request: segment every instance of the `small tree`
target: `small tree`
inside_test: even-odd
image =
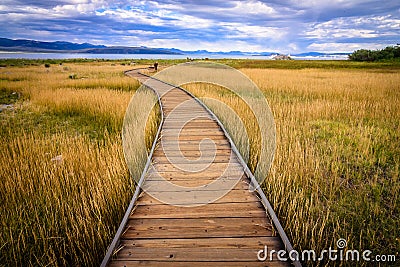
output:
[[[357,50],[348,56],[350,60],[359,61],[370,61],[387,60],[391,60],[400,58],[400,46],[398,45],[396,46],[389,46],[381,50],[375,50],[375,51],[363,49]]]
[[[364,49],[359,49],[361,50],[358,50],[349,55],[349,59],[351,60],[358,61],[374,61],[375,59],[375,55],[373,51]]]

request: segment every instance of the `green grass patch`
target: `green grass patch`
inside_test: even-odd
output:
[[[332,217],[336,220],[348,223],[348,226],[338,228],[347,230],[341,234],[345,236],[355,236],[361,244],[368,244],[377,251],[386,251],[391,252],[398,251],[400,244],[399,240],[400,230],[394,222],[399,220],[400,208],[400,200],[398,196],[400,189],[397,166],[400,161],[400,149],[398,145],[400,140],[400,134],[380,125],[368,126],[350,122],[329,120],[318,120],[310,123],[311,136],[306,137],[312,140],[314,146],[323,160],[325,179],[333,179],[337,181],[336,196],[326,198],[336,203],[325,203],[331,207]],[[317,188],[324,188],[322,183]],[[331,221],[333,227],[335,222]]]
[[[365,62],[358,62],[346,60],[274,60],[252,59],[211,59],[207,61],[203,59],[196,59],[196,61],[211,62],[215,62],[227,65],[237,69],[244,68],[264,68],[287,69],[302,69],[309,68],[332,69],[400,69],[400,61]],[[49,64],[51,69],[57,65],[72,63],[84,64],[87,63],[109,63],[114,65],[132,66],[133,69],[137,65],[145,65],[152,66],[155,61],[159,62],[159,66],[169,66],[187,62],[187,59],[126,59],[120,60],[98,59],[57,59],[52,60],[46,59],[34,59],[30,60],[24,59],[0,59],[0,66],[4,67],[11,66],[17,66],[21,67],[26,66],[39,66]]]
[[[216,62],[228,65],[234,68],[240,69],[243,68],[257,68],[264,69],[268,68],[277,69],[304,69],[308,68],[329,69],[400,69],[400,62],[356,62],[344,60],[292,60],[288,61],[280,60],[263,60],[241,59],[222,59],[220,60],[215,60]]]
[[[20,93],[12,90],[9,90],[5,88],[0,88],[0,104],[4,104],[7,105],[15,103],[20,97]]]
[[[95,116],[91,116],[85,113],[77,112],[56,112],[46,108],[33,108],[29,105],[22,105],[12,110],[4,112],[0,115],[0,136],[4,138],[13,138],[24,134],[25,133],[33,133],[44,135],[53,135],[61,132],[71,136],[86,136],[95,141],[100,141],[104,139],[105,133],[113,135],[119,134],[122,127],[122,120],[118,125],[114,125],[110,120],[105,119],[101,119]]]

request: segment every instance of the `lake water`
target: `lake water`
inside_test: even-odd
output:
[[[225,55],[221,54],[207,55],[177,55],[155,54],[88,54],[66,53],[24,53],[4,52],[0,52],[0,59],[110,59],[108,60],[124,59],[186,59],[187,57],[195,59],[201,59],[205,58],[218,59],[226,58],[231,59],[271,59],[271,56],[259,56],[237,55]],[[304,59],[309,60],[346,60],[348,56],[328,56],[324,57],[292,57],[293,59],[298,60]]]

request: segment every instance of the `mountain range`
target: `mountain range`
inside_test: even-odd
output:
[[[173,48],[153,48],[142,46],[135,47],[123,46],[115,46],[95,45],[88,43],[74,43],[62,41],[48,42],[41,41],[20,39],[16,40],[5,38],[0,38],[0,51],[11,52],[52,53],[78,53],[101,54],[164,54],[175,55],[230,55],[253,56],[268,56],[281,54],[277,52],[244,52],[240,51],[220,52],[210,52],[206,50],[186,51]],[[296,54],[292,56],[304,57],[311,56],[321,56],[332,55],[331,53],[310,52],[306,53]],[[333,55],[346,55],[349,53],[336,53]]]

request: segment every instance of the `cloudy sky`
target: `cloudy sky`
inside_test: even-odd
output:
[[[176,48],[186,50],[206,49],[210,51],[276,51],[288,53],[311,51],[338,52],[350,52],[360,48],[376,49],[400,43],[400,0],[250,0],[242,1],[220,0],[163,0],[159,1],[113,0],[108,1],[98,0],[0,0],[0,37],[16,39],[32,39],[44,41],[56,41],[87,42],[95,44]]]

